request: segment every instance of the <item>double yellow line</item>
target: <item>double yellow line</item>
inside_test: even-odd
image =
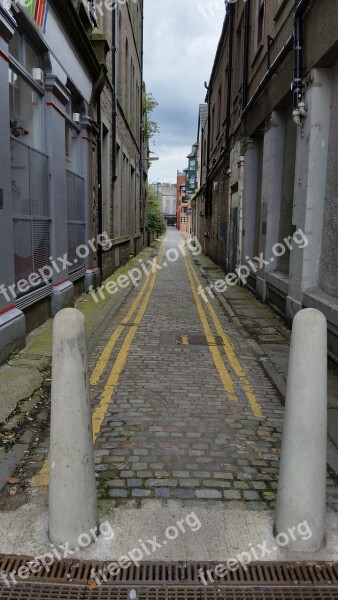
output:
[[[119,351],[103,391],[100,402],[94,412],[92,417],[93,439],[95,441],[98,435],[110,404],[121,373],[126,363],[129,354],[130,348],[146,310],[157,279],[157,268],[146,280],[123,321],[116,329],[107,343],[99,358],[90,378],[90,382],[92,386],[97,386],[106,369],[114,349],[123,332],[136,311],[138,310],[132,326],[129,330],[125,338]],[[31,487],[39,487],[41,493],[46,492],[49,480],[49,458],[47,458],[38,474],[31,479]],[[164,242],[157,260],[158,263],[162,263],[164,252]]]
[[[238,400],[234,388],[233,381],[225,365],[219,349],[216,344],[216,340],[213,334],[200,298],[194,286],[203,287],[192,263],[190,255],[186,255],[184,259],[191,288],[206,338],[210,344],[210,351],[228,397],[230,401],[237,402]],[[264,418],[261,405],[257,400],[249,381],[237,357],[233,346],[230,339],[224,331],[216,313],[209,301],[206,305],[218,336],[222,339],[223,348],[225,352],[233,371],[238,378],[252,410],[254,416]]]
[[[119,379],[121,373],[126,363],[131,345],[147,308],[149,301],[157,279],[157,269],[150,277],[150,281],[145,283],[138,296],[134,302],[126,318],[128,321],[136,310],[141,300],[141,304],[134,321],[134,325],[129,331],[123,342],[103,391],[100,403],[94,412],[92,421],[93,425],[93,436],[95,441],[99,432]],[[91,380],[92,385],[96,385],[92,382],[98,381],[99,375],[103,373],[106,367],[113,349],[125,326],[121,324],[118,329],[112,336],[97,363],[97,369],[94,370]],[[157,262],[161,263],[163,259],[164,249],[163,243]],[[144,292],[146,292],[143,299],[142,299]],[[147,288],[149,282],[149,287]]]

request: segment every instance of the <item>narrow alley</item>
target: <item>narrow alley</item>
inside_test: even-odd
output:
[[[1,493],[0,551],[6,573],[13,573],[11,556],[52,556],[52,573],[47,566],[42,577],[61,578],[63,586],[73,569],[87,561],[93,571],[84,572],[83,584],[101,586],[102,580],[95,575],[95,561],[115,560],[118,573],[127,555],[137,567],[140,558],[158,561],[217,561],[220,557],[249,556],[248,547],[257,561],[298,560],[298,554],[276,543],[273,534],[273,520],[278,481],[284,397],[281,381],[285,381],[290,338],[290,331],[270,308],[263,305],[246,289],[237,285],[207,302],[208,288],[225,274],[200,249],[192,239],[168,226],[166,233],[158,242],[127,265],[129,275],[142,265],[143,276],[138,286],[119,291],[118,299],[109,295],[107,282],[96,294],[97,303],[83,297],[76,306],[86,316],[90,357],[90,376],[100,537],[92,545],[81,544],[72,551],[66,543],[64,557],[73,559],[68,563],[56,561],[50,551],[55,548],[48,538],[49,412],[43,405],[31,425],[31,443],[14,445],[7,455],[17,460]],[[325,548],[308,554],[308,560],[335,560],[337,556],[338,475],[335,469],[336,452],[329,462],[327,476],[327,536]],[[46,370],[51,354],[51,323],[47,323],[31,337],[17,364],[17,370],[38,363]],[[329,368],[329,410],[337,410],[337,369]],[[310,533],[305,520],[303,526],[292,523],[303,537]],[[144,545],[149,536],[154,541],[152,551]],[[43,582],[30,589],[33,596]],[[79,586],[80,569],[73,581]],[[17,459],[20,446],[23,450],[22,460]],[[0,468],[0,476],[6,466],[6,459]],[[178,535],[178,523],[185,535]]]
[[[0,599],[13,600],[247,600],[338,599],[338,166],[338,0],[0,0],[0,250]]]
[[[273,509],[276,494],[283,415],[284,411],[277,390],[266,375],[254,339],[228,315],[217,298],[206,303],[196,289],[206,283],[199,268],[203,259],[197,249],[192,253],[185,247],[186,239],[172,228],[168,228],[151,273],[141,281],[137,291],[132,292],[99,339],[91,357],[91,396],[94,402],[93,424],[98,491],[100,499],[147,499],[152,498],[198,500],[224,500],[229,508]],[[237,286],[227,289],[232,301],[243,306],[242,316],[252,316],[265,331],[265,342],[271,335],[274,342],[279,335],[270,327],[271,311],[260,305],[246,291],[243,303],[243,289]],[[48,438],[42,446],[38,444],[31,458],[28,473],[28,494],[46,494],[48,487]]]

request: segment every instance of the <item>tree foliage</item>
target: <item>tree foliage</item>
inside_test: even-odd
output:
[[[158,234],[162,233],[165,229],[165,223],[163,215],[161,209],[160,202],[152,185],[148,184],[148,227],[149,231],[158,233]]]
[[[160,130],[157,122],[149,118],[152,113],[158,105],[158,103],[152,94],[144,92],[143,95],[143,111],[145,115],[144,125],[145,129],[145,135],[148,140],[152,139],[157,134],[161,131]]]

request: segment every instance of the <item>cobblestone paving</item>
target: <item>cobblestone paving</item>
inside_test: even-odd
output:
[[[238,358],[262,411],[263,417],[256,416],[222,346],[219,350],[232,379],[238,402],[230,401],[215,365],[208,345],[200,343],[203,329],[187,275],[186,265],[182,257],[158,271],[156,283],[144,315],[133,339],[126,363],[122,371],[95,443],[95,456],[99,496],[117,502],[127,499],[146,501],[151,498],[180,499],[187,503],[210,500],[223,501],[227,507],[261,509],[273,508],[276,495],[283,412],[277,392],[262,368],[259,357],[246,334],[215,299],[212,304],[224,331],[230,338]],[[128,323],[126,317],[136,296],[134,291],[116,315],[92,356],[90,365],[93,370],[112,334],[121,323],[125,325],[123,334],[117,342],[98,385],[92,387],[93,406],[97,408],[127,334],[135,325],[135,314]],[[42,466],[48,452],[48,439],[44,439],[27,459],[24,469],[28,479]],[[328,476],[328,502],[338,510],[338,484]],[[177,248],[182,239],[176,231],[169,228],[165,248]],[[215,337],[217,332],[210,317],[209,324]]]
[[[226,501],[229,506],[238,507],[267,508],[273,506],[276,493],[283,410],[275,390],[260,366],[259,360],[241,333],[233,324],[215,300],[213,304],[224,330],[230,337],[258,401],[262,406],[264,418],[255,417],[240,384],[233,372],[232,376],[239,403],[229,402],[207,345],[176,345],[175,336],[202,334],[202,327],[187,276],[184,260],[180,259],[158,272],[157,282],[145,315],[134,341],[129,357],[96,444],[95,457],[100,479],[100,497],[123,498],[151,498],[210,499]],[[167,248],[176,248],[180,239],[177,233],[169,230],[166,242]],[[101,394],[114,358],[115,354],[96,393]],[[221,350],[224,360],[231,372],[225,353]]]

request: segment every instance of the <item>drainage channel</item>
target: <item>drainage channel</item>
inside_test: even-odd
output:
[[[12,556],[0,556],[0,598],[10,600],[168,600],[338,600],[338,563],[258,563],[239,568],[232,572],[221,568],[222,563],[146,563],[120,570],[117,574],[116,563],[88,561],[64,560],[56,561],[49,567],[43,567],[32,558]],[[225,577],[219,576],[226,572]]]

